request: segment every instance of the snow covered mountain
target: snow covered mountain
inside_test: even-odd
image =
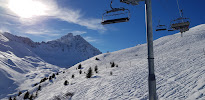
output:
[[[74,34],[70,33],[64,36],[59,39],[51,41],[44,43],[44,42],[39,45],[36,46],[33,50],[35,53],[47,62],[51,64],[56,65],[62,67],[68,67],[72,66],[77,63],[94,56],[100,54],[101,54],[101,52],[90,44],[79,35],[74,36],[72,35]]]
[[[95,48],[86,41],[80,36],[79,35],[75,36],[74,36],[70,33],[64,36],[59,39],[47,42],[37,43],[39,42],[34,42],[28,38],[24,37],[16,36],[6,32],[4,33],[0,33],[0,99],[9,95],[15,94],[23,90],[27,90],[33,87],[33,85],[39,82],[43,77],[47,77],[53,73],[63,70],[65,66],[67,68],[79,62],[99,54],[102,53],[97,49]]]
[[[146,44],[142,44],[134,47],[123,50],[117,51],[117,52],[101,54],[82,62],[81,62],[66,70],[65,69],[65,73],[61,73],[54,78],[46,81],[29,90],[30,95],[37,100],[148,100],[148,83],[147,77],[148,73],[147,54],[147,49]],[[183,34],[183,38],[179,33],[172,35],[163,37],[154,41],[155,67],[156,78],[157,86],[157,95],[160,100],[205,100],[205,44],[205,24],[202,24],[191,29]],[[86,78],[86,74],[91,66],[94,75],[90,78]],[[19,96],[16,96],[16,99],[19,100],[23,99],[25,95],[25,92]],[[82,68],[78,69],[80,64]],[[96,67],[97,65],[97,74],[96,71]],[[82,72],[80,75],[80,69]],[[65,82],[67,79],[67,83]]]

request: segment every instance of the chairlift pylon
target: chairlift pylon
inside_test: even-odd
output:
[[[106,11],[102,16],[102,20],[101,24],[103,25],[117,23],[124,22],[128,22],[130,18],[130,11],[129,10],[122,7],[120,8],[113,8],[112,5],[112,0],[111,1],[110,5],[111,9],[111,10]],[[127,17],[124,17],[113,19],[104,20],[105,17],[109,16],[113,16],[124,15],[122,14],[127,14]],[[112,14],[113,13],[115,14]]]

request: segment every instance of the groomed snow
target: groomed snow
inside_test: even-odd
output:
[[[110,53],[107,53],[96,56],[85,61],[81,62],[66,70],[65,73],[60,73],[56,78],[51,81],[47,81],[41,84],[43,90],[38,91],[38,95],[35,100],[148,100],[148,88],[147,77],[148,73],[147,54],[147,49],[146,44],[142,44],[131,48]],[[183,33],[183,38],[180,33],[172,35],[163,37],[154,41],[155,68],[157,87],[157,95],[160,100],[205,100],[205,50],[205,24],[203,24],[190,29],[188,32]],[[92,78],[85,78],[88,69],[90,66],[93,70],[95,66],[98,66],[98,72],[93,74]],[[84,74],[79,74],[80,69],[76,69],[80,63],[83,68],[81,69]],[[31,93],[36,94],[36,90],[38,86],[28,91]],[[113,62],[119,66],[111,68],[110,62]],[[68,79],[69,85],[65,86],[63,82]],[[20,95],[17,99],[21,100],[25,94]],[[97,56],[101,60],[95,60]],[[74,73],[75,78],[71,78]],[[112,75],[110,74],[112,71]],[[73,94],[73,96],[69,96]]]

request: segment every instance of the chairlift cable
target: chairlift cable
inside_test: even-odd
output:
[[[179,6],[178,0],[177,0],[177,4],[180,16],[183,17],[181,13],[182,13],[182,11]]]

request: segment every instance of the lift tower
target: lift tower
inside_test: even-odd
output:
[[[120,2],[133,5],[139,5],[139,2],[141,1],[145,1],[145,8],[146,14],[145,12],[146,16],[146,28],[147,40],[148,56],[148,72],[149,70],[148,79],[148,84],[149,96],[149,100],[157,100],[156,91],[156,80],[154,72],[154,60],[153,43],[153,36],[152,19],[152,13],[151,0],[124,0],[120,0]],[[110,20],[102,21],[102,23],[103,25],[108,24],[114,23],[125,22],[129,21],[130,20],[118,19],[113,19],[115,20]]]

